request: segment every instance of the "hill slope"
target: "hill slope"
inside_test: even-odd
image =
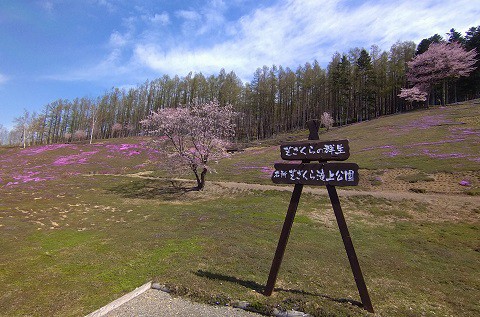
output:
[[[365,316],[365,312],[355,305],[358,295],[327,197],[317,189],[306,188],[298,210],[274,296],[267,298],[259,294],[265,284],[291,192],[269,185],[273,163],[280,160],[278,144],[284,139],[305,139],[306,130],[259,143],[216,164],[219,173],[208,175],[206,191],[188,192],[188,182],[156,177],[171,175],[160,168],[164,157],[147,146],[148,138],[106,140],[95,144],[60,144],[19,149],[0,148],[0,316],[83,316],[151,279],[168,285],[177,294],[210,303],[231,304],[238,300],[248,300],[255,308],[268,312],[272,307],[302,310],[314,316]],[[360,189],[340,197],[376,312],[383,316],[478,316],[479,281],[478,276],[480,197],[466,197],[463,193],[475,194],[479,181],[479,104],[471,103],[393,116],[336,129],[320,135],[324,139],[350,139],[352,157],[347,161],[356,162],[362,167]],[[392,184],[403,190],[428,191],[405,199],[389,196],[373,196],[368,193],[394,189]],[[469,186],[459,185],[464,179]],[[440,195],[429,192],[449,193]],[[179,176],[193,178],[188,174]]]
[[[471,102],[379,118],[371,121],[333,129],[320,135],[322,140],[348,139],[350,143],[350,157],[348,161],[357,163],[362,170],[361,187],[379,190],[385,189],[406,190],[411,188],[404,183],[415,183],[415,180],[427,182],[423,189],[432,192],[467,192],[479,186],[480,154],[480,100]],[[158,169],[163,159],[158,153],[148,147],[148,139],[144,138],[106,140],[92,144],[60,144],[20,149],[12,149],[0,148],[0,186],[11,186],[43,182],[61,175],[86,174],[123,174]],[[212,166],[219,173],[208,176],[209,179],[257,183],[269,183],[274,162],[281,162],[278,145],[284,140],[304,140],[308,134],[306,130],[292,134],[279,136],[275,139],[265,140]],[[164,167],[163,172],[156,172],[160,176],[169,176]],[[460,186],[463,180],[471,186]]]
[[[473,192],[480,184],[480,100],[466,103],[385,117],[370,121],[333,129],[320,135],[321,140],[349,139],[351,157],[347,161],[357,163],[361,169],[361,181],[360,185],[363,189],[378,190],[417,190],[430,192],[449,193]],[[275,139],[258,142],[257,146],[248,148],[242,153],[237,153],[229,159],[223,160],[215,168],[220,172],[212,178],[220,180],[231,180],[258,183],[270,183],[269,179],[273,168],[273,163],[281,161],[278,144],[283,141],[304,140],[308,135],[308,131],[300,131],[294,134],[279,136]],[[461,186],[466,183],[472,186]]]

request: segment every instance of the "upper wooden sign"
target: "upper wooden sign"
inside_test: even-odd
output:
[[[299,160],[340,161],[348,159],[349,155],[349,147],[348,140],[337,140],[333,141],[310,141],[286,143],[280,146],[281,156],[282,160]]]

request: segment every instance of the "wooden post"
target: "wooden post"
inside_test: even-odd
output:
[[[304,184],[318,185],[325,184],[327,189],[351,268],[364,309],[373,314],[373,308],[348,229],[335,186],[333,185],[349,186],[358,184],[358,165],[350,163],[327,163],[328,160],[346,160],[349,155],[348,140],[332,141],[325,143],[319,142],[307,142],[283,145],[281,147],[282,158],[286,160],[295,160],[302,159],[302,165],[275,164],[276,170],[272,176],[273,183],[294,183],[295,185],[270,271],[264,295],[268,296],[272,294],[294,220]],[[309,130],[309,140],[319,140],[318,130],[319,124],[318,120],[312,120],[307,123]],[[301,178],[293,173],[288,177],[281,175],[286,175],[290,169],[309,176]],[[323,168],[328,169],[329,178],[327,180],[323,174]],[[313,160],[318,160],[322,164],[308,164]],[[323,177],[317,177],[320,173],[321,169]],[[316,149],[325,146],[325,150]],[[337,151],[329,150],[336,147]]]
[[[298,206],[303,188],[303,184],[295,184],[286,216],[275,254],[271,267],[266,287],[264,293],[265,296],[270,296],[273,292],[276,280],[283,258],[290,233]],[[318,120],[312,120],[307,122],[307,125],[309,129],[309,140],[319,140],[318,130],[319,128],[319,124]],[[305,160],[304,163],[308,163],[310,161]]]
[[[276,280],[281,264],[284,254],[288,240],[290,232],[292,227],[299,202],[303,187],[303,184],[296,184],[291,198],[287,213],[282,230],[277,247],[274,258],[272,262],[271,268],[268,279],[264,295],[269,296],[272,294]]]
[[[334,212],[341,235],[347,255],[361,300],[364,308],[368,311],[372,313],[374,312],[372,304],[370,298],[363,276],[356,254],[348,229],[341,207],[337,192],[335,186],[326,185],[327,189]]]

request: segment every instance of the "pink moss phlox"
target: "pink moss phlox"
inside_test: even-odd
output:
[[[460,141],[464,141],[466,139],[455,139],[451,140],[444,140],[432,142],[425,142],[415,143],[408,145],[403,146],[406,148],[410,148],[418,146],[433,145],[438,145],[450,143],[455,143]]]
[[[61,166],[75,164],[85,164],[90,156],[95,154],[99,151],[91,151],[89,152],[83,152],[79,154],[70,155],[66,156],[60,157],[56,160],[53,163],[54,166]]]
[[[387,149],[394,148],[394,146],[390,145],[385,145],[381,146],[369,147],[361,149],[360,151],[368,151],[376,149]]]
[[[455,133],[460,134],[464,136],[471,136],[469,135],[476,136],[480,136],[480,130],[477,129],[477,130],[469,128],[453,128],[451,129],[452,133]]]
[[[415,120],[404,126],[398,127],[402,130],[406,130],[409,131],[413,129],[427,129],[432,127],[441,125],[446,124],[452,124],[456,122],[449,120],[445,118],[445,115],[434,115],[432,116],[425,116],[417,120]]]
[[[37,147],[33,147],[21,150],[21,154],[26,155],[36,155],[44,152],[47,151],[55,150],[68,147],[73,148],[77,148],[73,145],[69,144],[49,144],[51,145],[46,145]]]
[[[463,180],[459,182],[459,185],[469,187],[467,186],[471,186],[471,183],[467,180]]]
[[[391,157],[395,157],[399,155],[400,153],[400,151],[396,150],[394,150],[390,152],[382,153],[386,156]]]
[[[129,156],[133,156],[141,154],[139,151],[134,150],[129,152],[128,151],[127,156],[131,157]]]
[[[263,166],[265,167],[261,167],[261,172],[271,174],[275,171],[274,170],[273,166]]]
[[[112,144],[106,146],[109,150],[109,152],[115,153],[120,153],[129,157],[141,154],[141,150],[145,148],[140,144],[124,144],[116,145]]]
[[[132,149],[138,149],[140,146],[137,144],[110,144],[105,146],[112,151],[124,151]]]
[[[239,166],[240,169],[245,169],[258,170],[261,172],[267,174],[270,178],[270,175],[274,172],[274,168],[273,165],[271,166]]]
[[[35,172],[31,171],[23,175],[16,175],[11,177],[16,181],[14,182],[10,182],[5,185],[6,186],[16,185],[20,183],[39,182],[52,179],[55,178],[51,176],[47,177],[39,177],[37,176],[41,173],[39,172]]]
[[[427,149],[423,149],[422,151],[424,155],[426,155],[432,158],[444,159],[455,158],[463,158],[468,157],[468,155],[461,153],[440,153],[442,154],[433,153],[437,150],[431,151]]]

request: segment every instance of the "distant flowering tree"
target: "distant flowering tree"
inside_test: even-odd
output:
[[[68,132],[64,134],[64,138],[66,142],[70,142],[72,138],[72,133],[68,133]]]
[[[475,69],[476,57],[476,53],[475,49],[468,51],[463,48],[461,44],[457,42],[449,43],[431,43],[427,51],[415,57],[407,63],[408,67],[407,78],[410,83],[416,86],[423,87],[427,90],[436,84],[442,84],[442,104],[445,105],[446,89],[447,81],[461,77],[468,77],[471,72]]]
[[[121,134],[123,127],[124,126],[120,123],[115,123],[112,127],[112,135],[113,137],[117,137]]]
[[[321,115],[321,124],[324,125],[327,131],[332,127],[334,123],[334,119],[333,118],[329,113],[325,112]]]
[[[76,131],[75,131],[73,135],[73,139],[78,141],[86,139],[87,135],[85,131],[83,130],[78,130]]]
[[[416,102],[426,102],[428,93],[422,90],[416,86],[415,86],[411,88],[403,88],[401,89],[401,93],[397,96],[404,99],[411,103]]]
[[[141,122],[144,128],[149,134],[161,137],[166,137],[170,142],[174,150],[171,154],[177,163],[187,167],[194,173],[197,183],[196,190],[202,190],[205,185],[205,176],[209,169],[209,162],[220,158],[226,156],[226,147],[235,134],[235,126],[233,120],[236,114],[233,109],[233,105],[220,106],[217,100],[206,103],[200,103],[196,101],[192,104],[190,104],[176,108],[169,108],[161,109],[157,112],[152,112],[146,119]],[[158,150],[165,151],[165,146],[159,146]]]

